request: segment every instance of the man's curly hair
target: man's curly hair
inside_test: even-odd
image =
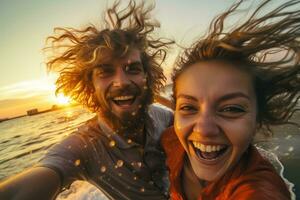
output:
[[[80,30],[71,28],[55,28],[55,34],[47,38],[51,45],[45,48],[46,51],[51,49],[54,54],[47,63],[47,67],[49,71],[59,72],[59,76],[56,82],[57,87],[56,93],[63,93],[93,111],[99,110],[100,106],[97,101],[92,84],[91,77],[93,68],[104,60],[112,60],[116,58],[120,58],[125,55],[132,49],[138,49],[141,53],[141,58],[147,79],[148,96],[147,100],[151,103],[154,95],[158,94],[160,90],[164,85],[166,78],[163,73],[162,64],[166,57],[166,52],[167,48],[173,41],[161,38],[155,39],[153,35],[155,28],[159,27],[159,23],[150,19],[150,13],[155,6],[146,6],[143,2],[138,5],[132,0],[131,0],[125,9],[119,10],[120,2],[115,2],[111,8],[107,10],[103,20],[104,20],[103,28],[99,29],[92,25]]]
[[[300,9],[295,9],[300,4],[299,0],[290,0],[284,3],[267,13],[262,9],[270,4],[271,0],[265,0],[246,18],[244,22],[226,31],[225,21],[230,16],[237,13],[244,0],[240,0],[225,12],[215,18],[210,25],[208,33],[189,48],[184,51],[182,55],[178,58],[176,67],[173,72],[173,90],[174,98],[176,95],[176,81],[181,74],[190,66],[195,63],[204,61],[217,60],[231,63],[242,70],[245,70],[251,74],[253,78],[253,82],[256,94],[258,108],[257,121],[260,127],[266,133],[270,131],[270,126],[290,123],[297,124],[288,121],[297,110],[297,106],[300,96]],[[274,61],[270,56],[277,57]]]

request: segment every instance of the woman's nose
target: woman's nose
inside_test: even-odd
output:
[[[209,137],[212,136],[216,136],[219,132],[220,130],[218,125],[217,124],[214,116],[210,114],[205,113],[201,113],[197,118],[195,121],[193,128],[193,132],[201,134],[203,136]]]

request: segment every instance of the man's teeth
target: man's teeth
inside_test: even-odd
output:
[[[202,151],[203,152],[213,152],[222,150],[222,149],[226,147],[223,145],[206,145],[202,144],[199,142],[193,141],[193,143],[194,147]]]
[[[122,96],[114,97],[113,100],[118,101],[130,100],[134,98],[135,97],[131,95],[129,96]]]

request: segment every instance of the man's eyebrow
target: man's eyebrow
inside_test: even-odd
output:
[[[106,63],[108,64],[104,63],[100,63],[102,64],[99,64],[95,67],[103,68],[107,67],[111,67],[113,65]]]
[[[142,62],[140,61],[135,61],[127,63],[127,65],[141,64],[142,66]]]

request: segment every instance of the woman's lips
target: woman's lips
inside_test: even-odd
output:
[[[228,146],[226,145],[214,144],[206,145],[201,143],[197,141],[192,141],[193,146],[197,155],[202,159],[209,161],[218,159],[220,157],[225,153],[228,148]]]

